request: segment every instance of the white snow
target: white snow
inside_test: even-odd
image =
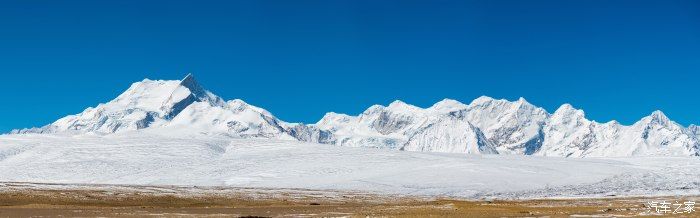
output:
[[[618,196],[678,194],[685,195],[700,194],[700,159],[693,157],[566,158],[512,155],[474,155],[402,151],[334,146],[286,140],[262,139],[233,139],[223,135],[186,134],[152,130],[146,131],[118,133],[103,136],[95,135],[63,135],[33,134],[0,136],[0,181],[11,182],[79,183],[100,184],[224,186],[258,188],[296,188],[305,189],[374,192],[380,194],[392,194],[470,198],[513,198]]]
[[[178,101],[183,99],[189,95],[190,93],[188,89],[179,89],[179,81],[174,81],[152,80],[146,79],[142,81],[132,84],[131,87],[121,94],[115,99],[105,105],[104,107],[114,110],[126,108],[137,108],[149,111],[158,111],[163,103],[167,101]]]
[[[372,106],[358,116],[330,113],[314,125],[320,129],[328,131],[338,139],[331,144],[354,147],[367,147],[422,151],[461,153],[475,153],[482,152],[470,148],[483,147],[483,151],[495,150],[498,154],[508,154],[573,157],[667,156],[700,156],[700,140],[698,126],[683,127],[672,121],[658,110],[631,126],[625,126],[613,121],[606,123],[600,123],[586,119],[583,110],[577,109],[569,104],[564,104],[552,114],[547,113],[544,109],[534,106],[522,98],[512,102],[504,99],[499,100],[483,96],[466,105],[447,98],[426,109],[419,108],[400,101],[395,101],[386,107],[379,105]]]
[[[700,129],[696,126],[684,127],[672,121],[658,110],[629,127],[616,122],[600,123],[586,119],[584,112],[566,103],[552,114],[528,102],[523,98],[513,101],[482,96],[467,105],[451,99],[445,99],[428,108],[421,108],[397,100],[387,106],[373,105],[357,116],[333,113],[327,113],[317,124],[306,125],[281,121],[264,109],[250,105],[238,99],[227,102],[206,90],[190,75],[179,81],[160,81],[146,80],[136,83],[112,101],[87,109],[81,113],[65,117],[45,127],[19,130],[14,133],[98,134],[103,135],[124,132],[137,132],[145,129],[174,132],[228,135],[232,138],[263,138],[293,140],[353,147],[363,147],[413,151],[483,154],[505,154],[576,157],[655,156],[700,156]]]
[[[239,100],[225,101],[199,85],[191,74],[179,81],[145,80],[134,84],[116,99],[65,117],[43,127],[16,131],[12,134],[0,135],[0,182],[29,182],[152,185],[190,185],[356,191],[411,195],[448,196],[468,198],[528,198],[574,196],[700,194],[700,127],[692,125],[686,128],[657,111],[628,127],[615,122],[600,123],[586,119],[584,111],[565,104],[551,114],[521,98],[515,101],[499,100],[484,96],[466,104],[447,98],[428,108],[421,108],[397,100],[387,106],[375,105],[356,116],[328,112],[318,123],[309,125],[289,123],[277,119],[272,113]]]

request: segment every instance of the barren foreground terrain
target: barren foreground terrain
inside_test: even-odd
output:
[[[573,215],[589,216],[612,215],[649,215],[649,208],[645,205],[648,201],[655,200],[679,201],[700,199],[696,197],[619,198],[573,199],[523,200],[483,200],[467,201],[451,199],[377,195],[360,193],[285,189],[256,189],[221,187],[145,186],[82,185],[21,183],[0,183],[0,217],[22,217],[33,216],[56,217],[60,216],[77,217],[131,217],[154,216],[181,217],[223,216],[298,217],[340,217],[393,216],[409,217],[440,216],[467,217],[507,217],[542,216],[567,217]],[[696,214],[685,214],[689,217]]]

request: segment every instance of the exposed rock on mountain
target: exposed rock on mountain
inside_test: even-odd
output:
[[[318,123],[309,125],[283,122],[269,112],[238,99],[226,101],[203,88],[190,74],[182,80],[176,81],[144,80],[133,85],[112,101],[89,108],[81,113],[62,118],[44,127],[12,131],[13,133],[110,134],[128,131],[144,130],[165,132],[169,134],[214,134],[240,138],[273,138],[357,147],[367,147],[417,151],[480,154],[513,154],[573,157],[608,156],[665,155],[700,156],[700,127],[693,125],[686,128],[672,121],[659,110],[627,127],[616,122],[600,123],[586,119],[584,112],[566,103],[551,114],[521,98],[516,101],[499,100],[488,97],[479,97],[467,105],[454,100],[445,99],[428,108],[421,108],[399,101],[393,102],[387,106],[373,105],[358,116],[333,113],[327,113]]]

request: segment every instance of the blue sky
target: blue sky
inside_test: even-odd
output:
[[[373,104],[387,104],[397,98],[424,108],[444,98],[452,98],[467,103],[481,95],[514,100],[521,96],[551,112],[565,102],[585,110],[589,118],[600,121],[618,120],[627,125],[659,109],[681,124],[700,123],[700,3],[696,1],[598,1],[257,1],[23,1],[4,1],[0,11],[0,63],[2,105],[0,109],[0,131],[47,124],[63,116],[80,112],[85,108],[114,98],[132,83],[144,79],[179,79],[191,71],[205,87],[226,99],[238,98],[267,109],[285,121],[314,123],[328,111],[357,114]]]

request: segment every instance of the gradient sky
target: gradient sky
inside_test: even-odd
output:
[[[481,95],[514,100],[521,97],[552,112],[565,102],[586,111],[588,118],[603,122],[615,119],[625,124],[630,124],[658,109],[683,125],[700,124],[700,1],[610,1],[594,0],[572,1],[375,1],[245,1],[43,1],[19,0],[3,2],[0,8],[0,72],[2,76],[0,116],[0,133],[16,128],[45,125],[65,115],[78,113],[87,107],[111,100],[135,82],[144,79],[180,79],[191,71],[207,89],[226,99],[239,98],[268,110],[284,121],[314,123],[329,111],[358,114],[373,104],[388,104],[396,98],[425,108],[446,97],[467,103]]]

